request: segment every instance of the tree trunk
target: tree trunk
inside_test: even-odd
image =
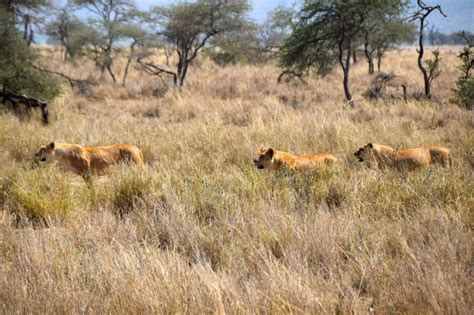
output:
[[[109,63],[106,67],[114,83],[116,83],[116,78],[111,68],[111,66]]]
[[[353,63],[356,64],[358,62],[356,50],[354,49],[352,53],[353,55]]]
[[[428,99],[429,98],[431,97],[430,84],[429,76],[427,71],[423,64],[424,46],[423,39],[424,41],[424,28],[425,26],[424,21],[427,15],[425,16],[423,15],[420,19],[419,37],[419,41],[418,58],[417,63],[418,61],[418,66],[423,75],[425,91],[425,95]]]
[[[130,53],[128,58],[127,59],[126,67],[125,68],[122,82],[122,86],[125,87],[126,83],[126,79],[128,75],[129,66],[133,58],[134,52],[134,47],[136,43],[137,42],[133,42],[130,47]]]
[[[169,54],[167,47],[165,45],[164,50],[166,66],[169,67],[170,56],[170,52]]]
[[[184,85],[184,81],[187,74],[188,66],[189,65],[188,61],[185,61],[184,64],[180,78],[179,86],[182,87]]]
[[[104,65],[105,67],[108,71],[114,83],[116,83],[116,78],[111,68],[113,61],[111,54],[111,47],[109,51],[109,49],[106,50],[104,57]],[[101,71],[104,71],[104,67],[103,70]]]
[[[28,14],[24,15],[24,25],[23,38],[25,42],[28,42],[28,32],[30,19]]]
[[[339,61],[341,66],[343,70],[343,82],[344,92],[349,105],[353,108],[355,107],[355,103],[353,99],[349,84],[350,64],[352,48],[352,38],[348,38],[348,44],[346,48],[343,47],[345,39],[343,35],[339,43]],[[346,50],[346,56],[343,55]]]
[[[377,70],[380,74],[381,70],[381,66],[383,54],[380,48],[378,49],[377,50]]]
[[[364,45],[364,51],[368,64],[368,70],[369,74],[373,74],[374,72],[374,65],[373,50],[369,50],[367,41]]]

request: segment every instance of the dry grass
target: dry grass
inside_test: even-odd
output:
[[[52,125],[45,127],[35,120],[25,123],[6,113],[0,119],[0,313],[338,313],[367,313],[372,306],[376,313],[443,313],[468,314],[473,308],[473,171],[474,161],[473,114],[448,103],[457,74],[455,49],[442,51],[443,74],[434,84],[435,99],[430,103],[412,100],[405,103],[400,96],[372,103],[359,97],[370,84],[363,61],[355,66],[352,84],[358,107],[353,111],[344,106],[340,74],[336,73],[322,79],[311,79],[308,85],[276,84],[278,69],[270,65],[258,67],[237,65],[221,69],[204,59],[190,72],[188,84],[181,92],[170,90],[161,98],[150,97],[160,81],[134,70],[125,89],[103,81],[95,90],[96,99],[90,100],[68,91],[52,105]],[[36,148],[52,140],[92,145],[133,142],[143,149],[148,172],[118,167],[97,180],[89,190],[80,177],[63,172],[57,165],[39,164],[32,159]],[[453,169],[433,169],[402,176],[363,169],[351,154],[367,140],[399,147],[438,144],[451,148],[455,161]],[[254,152],[263,144],[299,154],[322,151],[334,152],[343,162],[341,169],[323,169],[308,173],[258,173],[251,162]],[[411,82],[410,93],[421,90],[415,55],[410,49],[392,53],[384,62],[385,71],[403,75]],[[94,71],[90,65],[61,65],[63,71],[87,78]]]

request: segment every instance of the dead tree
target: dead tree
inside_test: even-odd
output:
[[[19,95],[4,91],[0,91],[0,98],[2,99],[1,103],[7,108],[10,108],[15,114],[21,118],[23,118],[25,115],[28,116],[31,109],[39,107],[41,111],[42,119],[43,124],[49,124],[49,114],[47,104],[47,102],[34,98],[25,96],[23,95]]]
[[[435,54],[435,58],[429,66],[429,69],[426,68],[423,62],[424,50],[424,30],[428,23],[426,20],[429,15],[434,11],[439,11],[439,13],[445,17],[448,17],[442,10],[440,5],[433,6],[429,6],[425,4],[423,0],[417,0],[417,2],[419,9],[412,17],[411,21],[419,20],[419,48],[417,49],[418,55],[418,66],[423,75],[425,90],[425,96],[430,99],[431,95],[431,84],[432,80],[436,77],[436,69],[435,69],[438,64],[439,59],[439,55]]]
[[[376,75],[372,82],[371,86],[364,94],[365,97],[370,98],[382,98],[384,95],[387,87],[398,88],[402,87],[403,94],[403,98],[406,102],[407,98],[407,90],[408,86],[407,81],[403,76],[398,76],[392,73],[388,74],[389,73],[381,73]]]

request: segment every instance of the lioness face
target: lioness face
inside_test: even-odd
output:
[[[44,162],[48,160],[51,160],[53,155],[54,155],[54,151],[55,147],[54,142],[52,142],[46,146],[42,146],[35,154],[35,157],[39,159],[40,161]]]
[[[257,152],[257,156],[256,157],[253,161],[255,165],[258,169],[274,169],[275,167],[273,160],[274,151],[272,148],[264,147]]]
[[[371,143],[369,143],[365,145],[357,150],[354,154],[358,159],[359,163],[360,162],[368,161],[371,158],[373,149],[373,144]]]

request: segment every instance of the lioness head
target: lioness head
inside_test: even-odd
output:
[[[55,144],[53,141],[46,146],[42,146],[35,154],[35,158],[36,156],[40,161],[44,162],[51,159],[51,158],[54,154]]]
[[[367,161],[371,158],[373,149],[373,144],[371,143],[367,143],[367,144],[357,150],[354,154],[358,159],[360,163],[361,162]]]
[[[273,160],[274,153],[275,153],[273,149],[269,147],[262,147],[257,153],[257,155],[253,162],[258,169],[273,169],[277,168]]]

